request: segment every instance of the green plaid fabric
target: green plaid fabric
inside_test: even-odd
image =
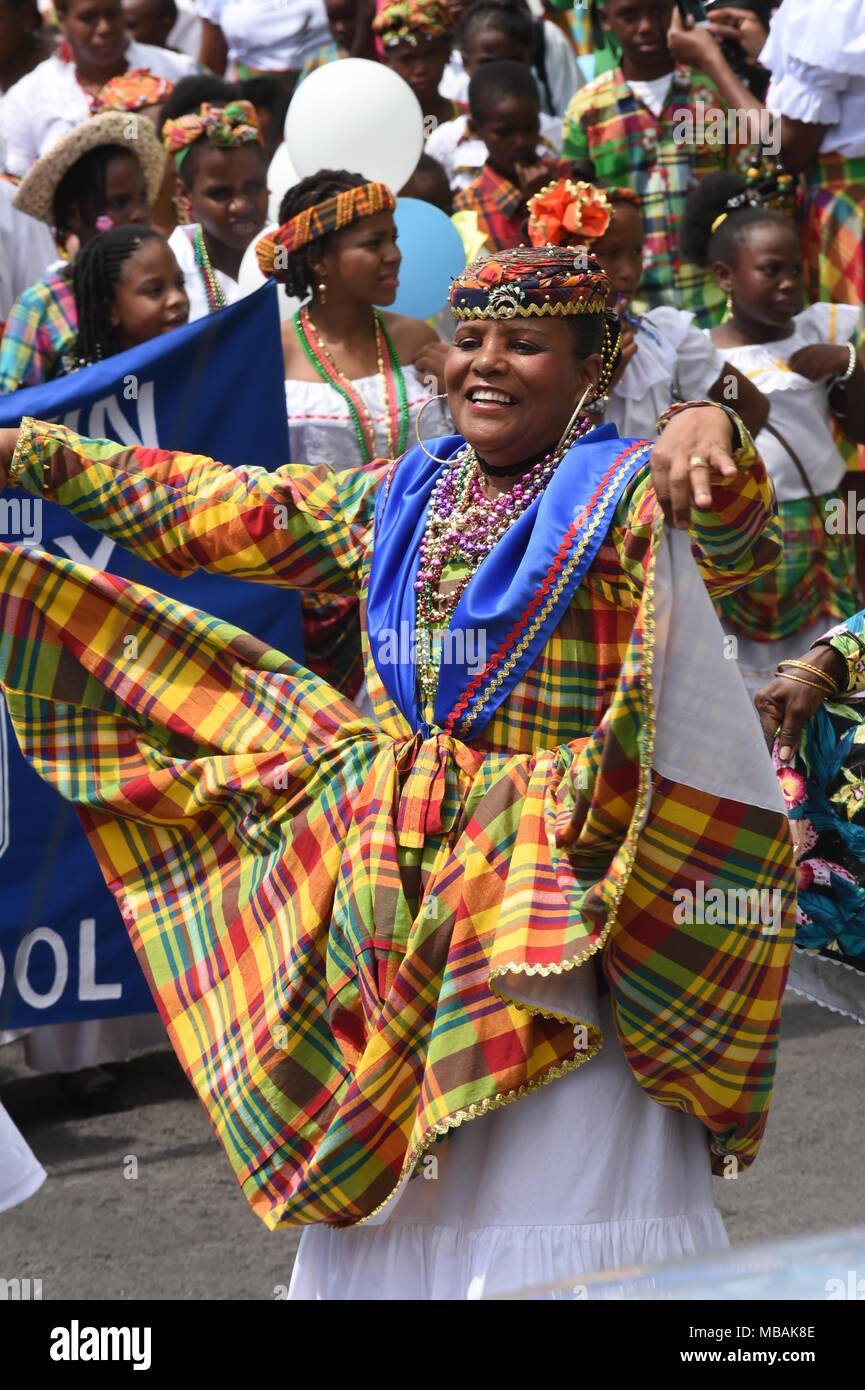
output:
[[[783,534],[782,561],[773,570],[719,601],[718,608],[725,622],[749,638],[767,643],[790,636],[824,618],[837,621],[856,610],[859,605],[854,536],[831,534],[827,529],[827,505],[833,493],[819,498],[820,514],[810,498],[780,502],[778,508]]]
[[[660,117],[656,117],[632,92],[619,67],[602,74],[575,94],[564,118],[564,155],[571,159],[592,159],[602,186],[628,186],[639,194],[646,236],[646,263],[639,303],[645,308],[666,304],[695,313],[698,326],[706,329],[721,320],[725,304],[724,296],[708,273],[681,261],[678,249],[678,232],[687,192],[698,178],[729,166],[732,147],[695,139],[699,132],[697,101],[704,103],[702,110],[727,108],[714,85],[700,74],[678,69],[672,74],[669,95]],[[694,122],[694,140],[676,139],[676,132],[683,129],[689,112]]]
[[[6,323],[0,348],[0,395],[49,380],[55,375],[62,354],[72,347],[77,329],[77,311],[68,266],[50,272],[22,293],[13,305]]]

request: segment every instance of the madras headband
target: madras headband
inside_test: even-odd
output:
[[[385,49],[405,45],[416,47],[422,42],[442,37],[451,33],[454,22],[448,5],[441,0],[398,0],[382,9],[373,21],[372,29]]]
[[[261,272],[267,276],[276,274],[284,256],[293,254],[310,243],[332,232],[340,230],[363,218],[385,211],[392,212],[396,206],[396,198],[386,183],[370,182],[344,191],[304,210],[283,224],[269,237],[260,238],[256,247],[256,253]]]
[[[258,118],[253,103],[243,100],[236,100],[219,107],[204,102],[199,110],[165,122],[162,131],[162,141],[169,154],[173,154],[178,171],[193,144],[204,137],[220,148],[235,148],[251,142],[262,143]]]

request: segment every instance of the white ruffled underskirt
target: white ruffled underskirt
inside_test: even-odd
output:
[[[288,1297],[297,1300],[461,1300],[513,1292],[606,1270],[650,1264],[727,1247],[727,1235],[713,1202],[706,1131],[696,1119],[652,1102],[633,1077],[623,1056],[606,1001],[599,1006],[605,1046],[589,1063],[514,1103],[460,1126],[429,1151],[423,1171],[406,1184],[382,1224],[339,1229],[322,1225],[306,1228],[301,1239]]]

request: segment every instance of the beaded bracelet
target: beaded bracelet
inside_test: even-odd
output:
[[[685,410],[703,407],[720,409],[728,416],[738,437],[738,442],[734,447],[734,452],[744,449],[750,440],[739,415],[730,407],[720,402],[709,400],[699,400],[687,402],[677,402],[666,409],[658,419],[656,429],[659,435],[674,416]]]
[[[853,342],[849,342],[844,345],[848,348],[849,360],[847,368],[845,372],[837,375],[830,380],[829,387],[830,391],[838,387],[845,387],[852,377],[854,373],[857,363],[857,349]]]

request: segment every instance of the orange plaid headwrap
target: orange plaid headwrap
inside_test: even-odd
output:
[[[107,111],[124,111],[133,112],[164,103],[173,91],[173,83],[154,74],[148,69],[140,68],[130,70],[109,80],[91,100],[91,114],[95,115]]]
[[[278,254],[280,249],[289,256],[312,242],[332,232],[340,230],[358,220],[385,211],[394,211],[396,204],[395,196],[386,184],[370,182],[341,192],[302,211],[278,228],[271,237],[263,237],[257,242],[256,252],[259,265],[265,276],[276,275],[279,279]]]

